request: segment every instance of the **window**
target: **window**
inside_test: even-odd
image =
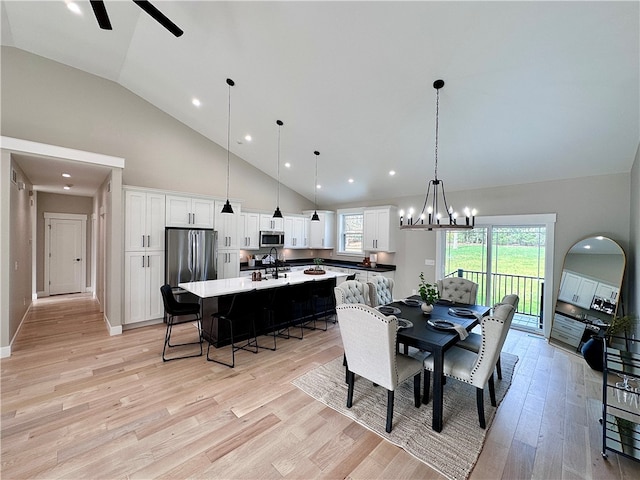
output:
[[[339,253],[359,255],[364,253],[363,246],[364,224],[364,215],[362,211],[338,211],[339,224]]]

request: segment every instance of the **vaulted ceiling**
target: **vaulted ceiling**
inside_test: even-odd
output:
[[[281,164],[281,182],[313,200],[314,150],[319,150],[318,199],[328,204],[422,194],[434,171],[435,90],[431,87],[436,78],[446,81],[440,94],[439,177],[446,180],[448,191],[614,173],[629,172],[640,140],[640,7],[638,2],[268,2],[158,1],[152,2],[186,33],[177,39],[130,1],[105,1],[113,31],[99,29],[88,0],[76,0],[82,14],[73,14],[62,1],[2,1],[2,44],[20,48],[116,82],[222,146],[227,146],[227,77],[237,82],[232,91],[231,151],[268,174],[276,177],[277,119],[282,119]],[[192,105],[192,98],[199,98],[201,107]]]

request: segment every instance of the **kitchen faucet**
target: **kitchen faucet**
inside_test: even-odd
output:
[[[278,261],[277,248],[272,246],[269,252],[269,256],[274,259],[275,267],[275,273],[274,271],[273,276],[274,280],[279,278],[278,271]],[[273,256],[271,255],[272,251],[273,251],[275,255]]]

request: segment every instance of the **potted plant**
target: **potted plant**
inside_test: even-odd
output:
[[[315,269],[318,270],[323,270],[322,266],[324,261],[323,260],[322,258],[316,258],[314,259]]]
[[[424,313],[429,313],[433,310],[433,306],[437,301],[439,297],[437,289],[435,285],[430,284],[426,282],[422,271],[419,276],[420,279],[418,291],[423,302],[422,309]]]

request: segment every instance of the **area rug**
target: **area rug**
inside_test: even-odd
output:
[[[414,405],[412,380],[407,381],[396,391],[392,433],[385,433],[387,395],[384,388],[376,387],[369,381],[356,377],[353,406],[350,410],[346,408],[347,388],[342,356],[293,380],[293,384],[304,392],[398,446],[450,479],[466,479],[470,474],[481,452],[487,432],[495,415],[496,408],[490,405],[488,389],[485,389],[485,413],[487,429],[480,429],[478,422],[475,387],[448,378],[444,389],[443,428],[440,434],[432,430],[432,402],[417,409]],[[518,360],[517,356],[503,352],[501,358],[503,379],[499,380],[495,376],[496,398],[499,405],[510,386],[514,368]]]

